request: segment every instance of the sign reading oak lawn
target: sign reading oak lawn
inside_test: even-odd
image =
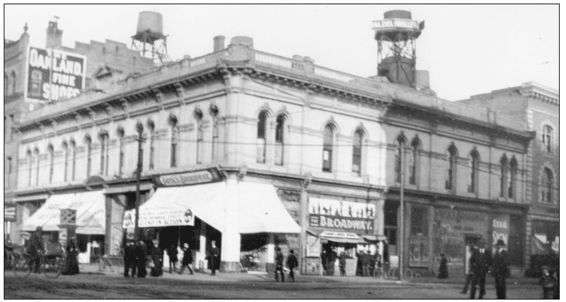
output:
[[[157,211],[141,211],[138,220],[138,226],[142,228],[147,227],[181,226],[194,226],[194,215],[191,209],[187,209],[183,212],[173,209],[160,209]],[[124,229],[134,228],[135,222],[135,209],[124,212],[123,225]]]
[[[373,233],[374,227],[374,221],[376,213],[376,208],[374,204],[369,204],[337,200],[317,198],[310,197],[309,200],[309,226],[314,227],[349,230],[359,233]]]

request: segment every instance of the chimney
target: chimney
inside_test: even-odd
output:
[[[218,35],[213,38],[214,44],[213,52],[216,52],[221,50],[225,48],[225,37],[222,35]]]
[[[57,21],[49,21],[46,38],[46,48],[58,48],[62,46],[62,37],[63,31],[59,29],[58,30],[58,25]]]

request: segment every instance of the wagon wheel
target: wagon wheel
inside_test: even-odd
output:
[[[43,271],[46,277],[51,278],[57,278],[62,273],[64,266],[64,258],[60,256],[56,256],[52,257],[46,257],[44,258],[43,267]]]

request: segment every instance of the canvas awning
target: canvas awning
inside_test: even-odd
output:
[[[345,232],[324,231],[320,233],[319,238],[325,240],[340,243],[364,244],[367,242],[355,233]]]
[[[238,232],[242,234],[267,232],[265,233],[300,233],[300,228],[291,217],[280,201],[273,185],[243,182],[229,185],[224,182],[187,186],[158,188],[152,197],[140,207],[138,227],[157,227],[183,225],[194,225],[194,216],[198,216],[202,220],[221,232],[233,226],[225,224],[225,212],[227,203],[237,203]],[[133,227],[134,216],[133,211],[128,211],[125,215],[123,228]],[[229,190],[227,186],[235,186]]]
[[[92,235],[96,234],[105,235],[105,198],[103,193],[100,189],[99,191],[93,191],[53,195],[47,198],[45,204],[34,213],[24,224],[22,230],[25,231],[34,231],[39,226],[43,227],[43,231],[59,231],[61,209],[76,209],[76,214],[77,234],[87,234]]]

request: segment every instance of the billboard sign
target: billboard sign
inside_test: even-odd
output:
[[[84,56],[54,49],[42,49],[34,47],[30,47],[28,52],[26,85],[26,98],[45,102],[54,101],[71,98],[78,96],[85,87],[86,59]]]
[[[374,229],[374,222],[376,215],[376,209],[375,204],[354,202],[339,200],[316,198],[311,197],[309,200],[309,226],[332,229],[352,230],[361,233],[373,233]]]

